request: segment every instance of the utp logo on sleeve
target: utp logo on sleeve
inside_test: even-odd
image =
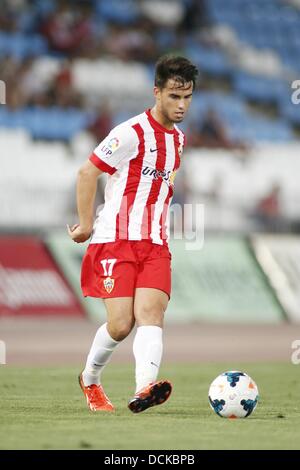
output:
[[[102,151],[105,156],[109,156],[113,154],[117,149],[120,145],[120,140],[116,137],[114,137],[109,140],[109,141],[104,143],[100,150]]]

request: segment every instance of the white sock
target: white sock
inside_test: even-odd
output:
[[[101,382],[101,373],[106,364],[108,363],[113,352],[115,348],[120,342],[113,339],[109,334],[107,330],[107,323],[104,323],[98,330],[96,334],[91,348],[88,356],[85,368],[82,374],[84,386],[88,386],[92,384],[97,384],[98,386]]]
[[[139,326],[137,329],[133,345],[133,351],[136,362],[136,372],[135,376],[136,380],[136,392],[156,380],[158,374],[163,351],[162,336],[162,328],[157,326]]]

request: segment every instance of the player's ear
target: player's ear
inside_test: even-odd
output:
[[[161,91],[161,89],[159,87],[155,86],[153,90],[155,98],[158,99],[160,99]]]

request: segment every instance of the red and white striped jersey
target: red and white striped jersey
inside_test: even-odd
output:
[[[175,175],[180,165],[180,161],[185,141],[184,133],[175,125],[173,130],[166,129],[154,119],[149,110],[115,127],[110,133],[96,148],[90,157],[90,161],[101,170],[109,174],[105,190],[105,204],[95,220],[91,243],[104,243],[117,240],[138,240],[147,239],[157,244],[167,244],[169,237],[169,209],[172,197]]]

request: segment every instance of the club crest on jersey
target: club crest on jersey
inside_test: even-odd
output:
[[[108,293],[109,294],[111,293],[114,287],[114,279],[113,279],[109,277],[108,277],[103,281],[104,287]]]
[[[178,153],[180,158],[181,157],[183,152],[183,147],[184,147],[182,143],[181,143],[178,148]]]
[[[169,177],[169,183],[172,187],[174,184],[174,183],[176,175],[176,171],[172,171]]]
[[[101,152],[102,152],[106,155],[104,156],[109,156],[113,154],[118,147],[119,147],[120,143],[119,139],[117,137],[113,137],[106,143],[101,147]]]

